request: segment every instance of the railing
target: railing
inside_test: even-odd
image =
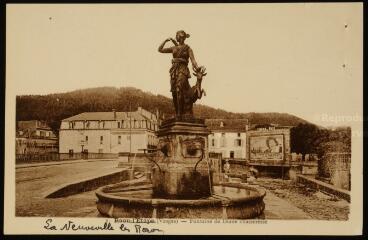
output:
[[[55,136],[41,136],[41,135],[39,136],[35,135],[28,137],[29,136],[24,136],[17,134],[17,136],[15,137],[19,138],[23,138],[27,141],[33,141],[31,140],[35,139],[39,140],[37,139],[51,140],[55,140],[57,143],[58,138]]]
[[[75,153],[71,154],[67,153],[46,153],[44,154],[16,154],[16,164],[23,163],[47,162],[52,161],[61,161],[72,160],[91,159],[114,159],[118,157],[118,155],[117,154],[109,153]]]

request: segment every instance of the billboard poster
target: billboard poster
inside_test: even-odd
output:
[[[250,159],[253,160],[282,160],[283,158],[284,153],[283,142],[283,135],[274,135],[270,136],[256,136],[250,137]]]

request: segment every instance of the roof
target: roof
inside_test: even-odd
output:
[[[17,128],[18,130],[35,129],[47,130],[51,130],[51,129],[47,124],[45,121],[35,120],[28,120],[26,121],[17,121]]]
[[[91,121],[96,120],[94,121],[103,120],[107,121],[112,120],[110,121],[119,120],[129,120],[130,118],[136,120],[151,120],[151,119],[137,111],[135,112],[116,112],[116,119],[114,116],[114,112],[85,112],[65,119],[62,121]]]
[[[271,128],[278,129],[289,129],[293,127],[291,126],[282,126],[278,124],[274,124],[270,123],[272,124],[260,124],[252,125],[250,129],[251,130],[267,129]]]
[[[48,139],[52,139],[56,138],[56,136],[51,130],[50,132],[50,136],[40,136],[36,134],[36,130],[28,129],[23,129],[25,130],[20,130],[16,132],[16,137],[31,138],[35,138]]]
[[[247,130],[248,120],[249,119],[207,119],[206,118],[205,123],[210,130],[213,131],[221,131],[240,132],[244,132]]]

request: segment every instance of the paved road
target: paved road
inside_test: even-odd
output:
[[[45,199],[44,196],[57,186],[61,186],[69,182],[73,182],[98,175],[112,173],[110,172],[115,171],[118,163],[117,160],[100,160],[102,161],[84,162],[78,162],[70,164],[53,165],[23,168],[16,168],[16,216],[80,216],[80,217],[92,215],[96,215],[96,206],[95,204],[96,198],[93,191],[64,198],[52,199]]]
[[[90,162],[82,161],[67,164],[40,166],[35,166],[16,168],[16,216],[40,216],[44,217],[48,216],[71,217],[97,217],[98,213],[96,206],[96,197],[94,191],[79,194],[63,198],[48,199],[44,198],[50,191],[62,185],[95,176],[110,173],[116,170],[118,160],[103,160]],[[268,191],[264,200],[266,205],[265,214],[265,219],[307,219],[310,217],[305,212],[290,203],[290,202],[280,198]]]
[[[276,220],[276,219],[280,220],[285,219],[289,220],[306,219],[311,219],[311,217],[301,209],[293,205],[289,202],[276,196],[276,195],[269,191],[267,191],[264,199],[265,207],[264,213],[265,217],[265,219],[272,219]]]

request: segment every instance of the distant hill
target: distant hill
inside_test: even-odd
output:
[[[139,106],[154,113],[158,110],[161,116],[167,118],[174,115],[174,110],[171,99],[161,95],[156,95],[131,87],[124,87],[120,88],[110,87],[99,87],[73,91],[65,93],[61,93],[44,95],[27,95],[17,96],[16,103],[16,120],[44,120],[57,132],[62,119],[84,112],[99,111],[110,111],[115,108],[118,111],[135,111]],[[262,124],[271,123],[290,126],[295,126],[301,123],[307,123],[307,121],[292,115],[284,113],[232,113],[221,109],[217,109],[199,104],[194,105],[194,112],[197,117],[204,118],[215,118],[219,119],[240,118],[245,118],[249,120],[251,124]]]

